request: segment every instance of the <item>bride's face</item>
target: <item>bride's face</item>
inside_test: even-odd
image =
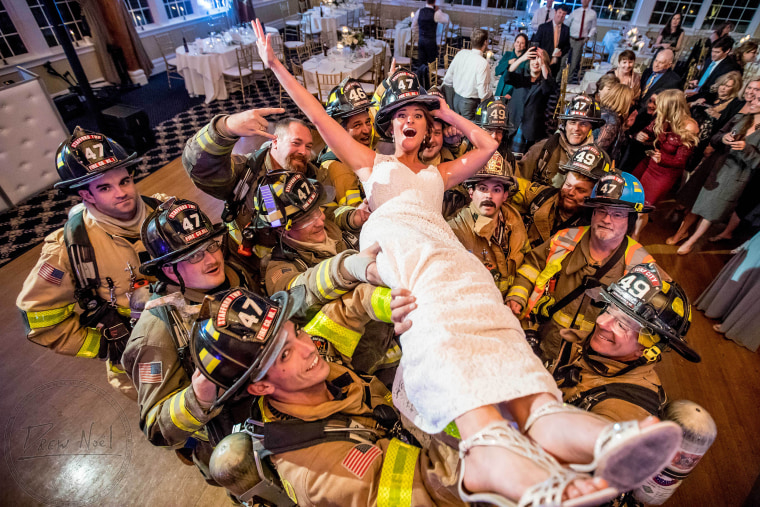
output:
[[[423,141],[427,130],[427,124],[422,106],[414,105],[409,105],[402,108],[395,112],[393,119],[393,131],[394,141],[396,146],[402,146],[405,151],[412,151],[419,148]]]

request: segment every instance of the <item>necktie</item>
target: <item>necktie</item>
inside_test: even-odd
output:
[[[647,92],[653,83],[658,74],[654,73],[652,73],[652,74],[648,80],[642,93],[642,95],[646,95]]]
[[[582,9],[582,16],[580,28],[578,36],[579,38],[583,38],[583,31],[585,19],[585,9]]]
[[[554,27],[554,48],[558,47],[559,36],[560,32],[560,26],[555,24]]]
[[[550,10],[547,8],[546,8],[545,23],[548,22]]]
[[[699,88],[700,86],[701,88],[713,70],[716,64],[717,63],[713,61],[706,71],[698,83]]]

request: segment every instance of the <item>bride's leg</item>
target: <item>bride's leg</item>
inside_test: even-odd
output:
[[[547,479],[550,473],[532,461],[503,447],[493,446],[478,446],[472,448],[465,458],[466,462],[464,481],[464,485],[470,492],[494,492],[515,500],[519,499],[528,488]],[[461,438],[465,440],[490,424],[505,420],[497,406],[491,405],[472,410],[455,419]],[[564,492],[564,499],[577,497],[605,489],[607,485],[605,481],[600,479],[579,479],[570,484]],[[549,396],[552,401],[556,399]]]

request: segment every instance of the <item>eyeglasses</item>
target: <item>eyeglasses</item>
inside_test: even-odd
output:
[[[607,315],[614,320],[613,328],[617,331],[622,334],[634,333],[638,334],[642,327],[640,323],[630,317],[623,311],[611,304],[610,304],[600,313],[599,318],[603,318],[604,315]]]
[[[301,230],[309,227],[319,220],[323,220],[325,216],[321,209],[319,207],[295,223],[291,225],[290,230],[293,231]]]
[[[178,260],[178,262],[185,261],[191,264],[197,264],[205,257],[205,253],[207,252],[212,254],[218,251],[221,247],[220,241],[213,240],[205,248],[201,248],[197,250],[185,257]]]
[[[594,212],[597,213],[601,216],[609,216],[610,218],[617,219],[627,218],[629,212],[626,210],[604,207],[597,207]]]

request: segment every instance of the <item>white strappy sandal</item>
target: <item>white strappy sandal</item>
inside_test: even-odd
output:
[[[583,507],[603,504],[618,496],[619,492],[614,488],[609,488],[576,498],[562,501],[562,495],[569,484],[578,479],[590,478],[585,474],[580,474],[561,466],[555,459],[510,425],[505,420],[488,426],[466,440],[461,441],[459,445],[461,466],[458,487],[460,498],[466,502],[485,502],[502,507]],[[525,491],[518,503],[496,493],[473,493],[465,491],[463,483],[464,478],[465,458],[471,449],[477,446],[495,446],[502,447],[517,455],[527,458],[546,470],[549,474],[549,478]]]
[[[621,491],[628,491],[641,485],[649,478],[657,474],[670,463],[680,447],[682,436],[681,426],[671,421],[663,421],[641,429],[637,420],[618,423],[611,423],[598,436],[595,443],[593,461],[589,464],[570,464],[571,469],[580,472],[594,472],[594,476],[603,478],[613,487]],[[533,412],[526,421],[524,430],[526,434],[536,420],[546,415],[565,412],[578,412],[588,415],[593,415],[576,407],[558,402],[545,404]]]

